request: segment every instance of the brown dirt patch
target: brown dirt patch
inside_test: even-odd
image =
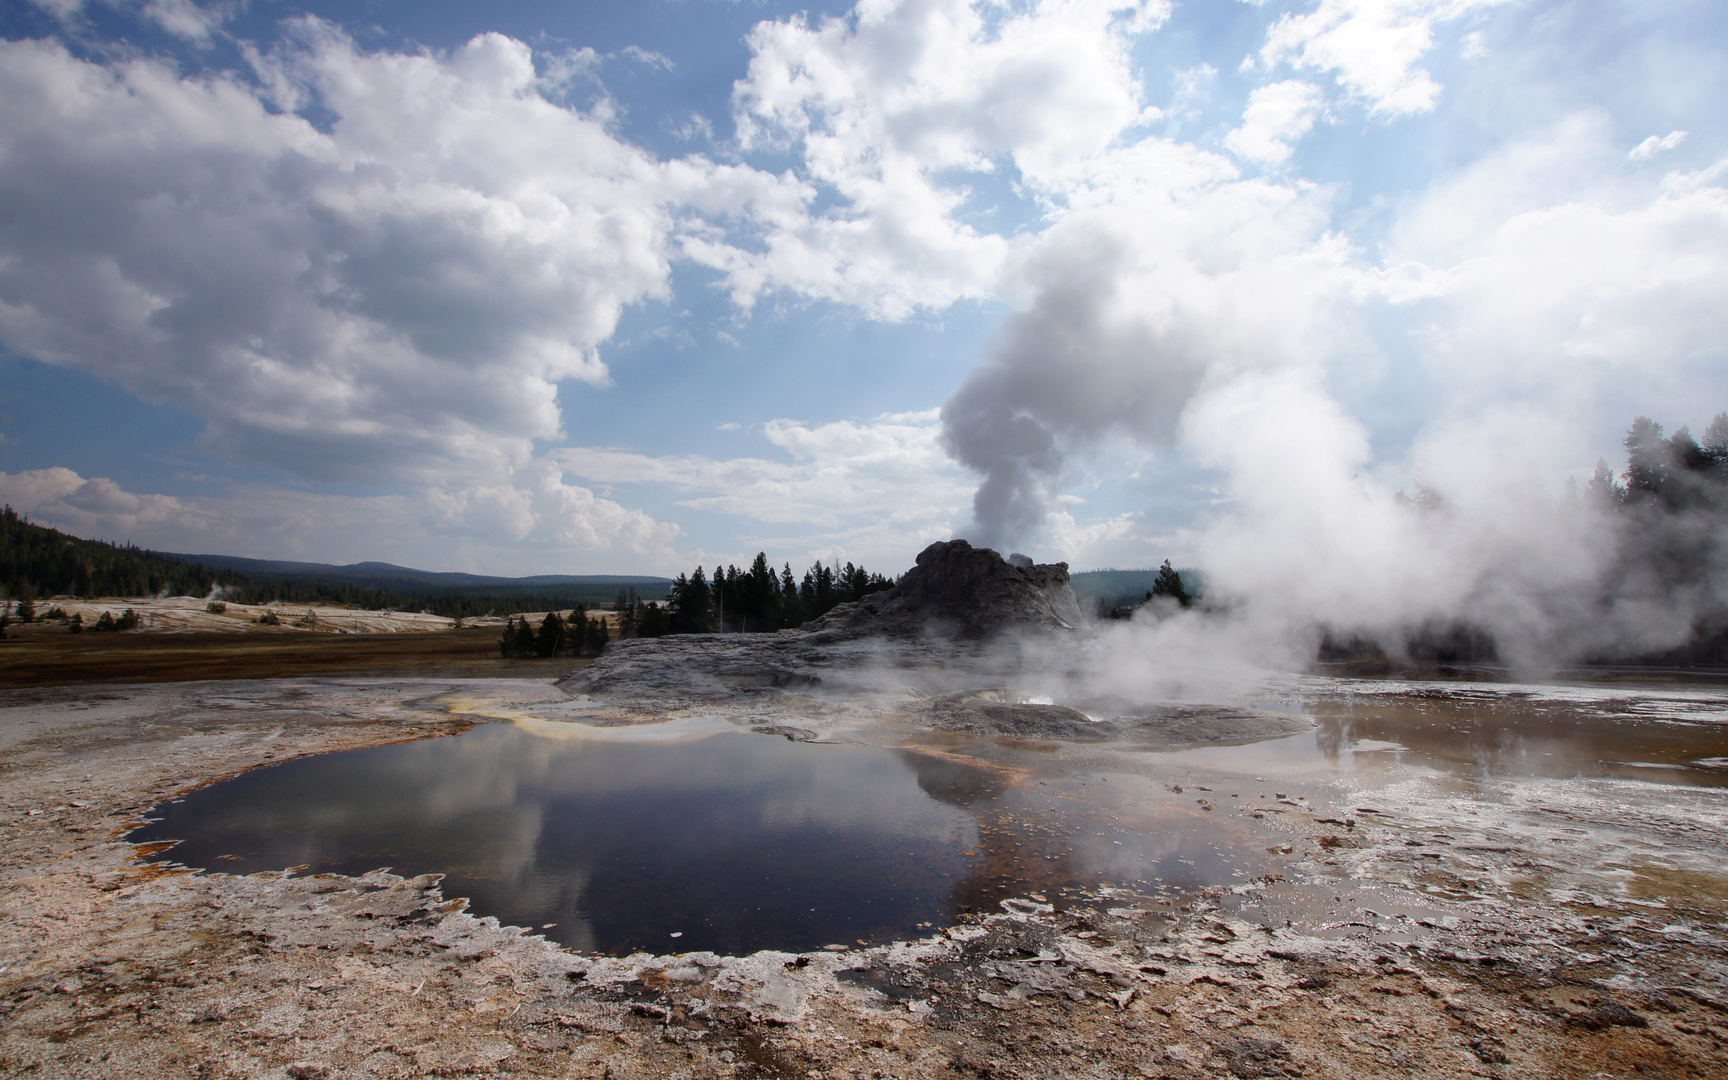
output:
[[[203,633],[67,633],[62,626],[49,625],[18,628],[0,642],[0,684],[15,686],[53,686],[98,683],[137,683],[320,676],[394,676],[492,678],[536,678],[561,676],[587,663],[587,659],[516,659],[499,656],[497,628],[480,628],[441,632],[359,635],[300,632],[243,634]]]

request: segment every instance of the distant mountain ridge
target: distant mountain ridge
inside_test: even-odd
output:
[[[1071,574],[1071,588],[1082,600],[1102,598],[1112,600],[1120,597],[1141,596],[1151,590],[1159,574],[1158,569],[1130,570],[1105,569]],[[1199,571],[1189,568],[1177,568],[1190,595],[1199,595],[1204,589],[1204,577]]]
[[[326,604],[376,610],[424,611],[453,618],[549,611],[608,604],[626,590],[646,601],[664,599],[674,583],[668,578],[642,575],[542,575],[513,578],[419,570],[375,561],[344,566],[231,556],[174,554],[80,538],[27,520],[9,506],[0,507],[0,601],[18,598],[187,596],[247,604],[280,603]]]
[[[224,555],[157,552],[165,558],[248,574],[304,577],[309,576],[341,581],[410,583],[421,586],[452,588],[566,585],[588,586],[669,588],[673,579],[647,575],[537,575],[518,577],[487,576],[458,572],[426,571],[382,562],[370,561],[343,565],[260,559]]]

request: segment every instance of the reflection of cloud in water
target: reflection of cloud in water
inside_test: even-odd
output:
[[[1025,775],[1023,770],[967,758],[957,754],[928,747],[905,747],[894,752],[916,775],[919,788],[933,799],[950,806],[969,808],[980,802],[997,798],[1010,787],[1022,781]]]
[[[311,758],[249,773],[164,808],[168,819],[152,832],[189,841],[174,857],[238,872],[307,863],[315,870],[362,871],[389,864],[401,872],[446,871],[448,893],[474,897],[476,911],[522,925],[560,924],[547,934],[580,949],[646,946],[661,927],[683,931],[688,948],[747,948],[833,941],[838,917],[846,937],[908,932],[909,921],[942,919],[960,848],[975,841],[971,815],[924,796],[911,769],[891,751],[855,745],[807,745],[734,730],[702,739],[647,744],[546,738],[515,725],[494,723],[456,737]],[[211,861],[229,852],[245,856],[243,863]]]
[[[1337,758],[1336,746],[1328,752],[1323,727],[1314,731],[1248,745],[1224,747],[1200,747],[1159,753],[1159,761],[1184,768],[1223,772],[1307,772],[1329,767]]]
[[[962,906],[993,908],[1002,897],[1104,882],[1188,887],[1237,881],[1266,861],[1249,812],[1288,777],[1346,777],[1379,785],[1417,776],[1565,775],[1586,771],[1696,785],[1727,784],[1719,725],[1658,718],[1683,696],[1695,717],[1720,704],[1698,695],[1594,694],[1589,708],[1558,700],[1569,695],[1405,687],[1403,693],[1305,695],[1317,729],[1274,741],[1159,752],[1071,747],[924,734],[919,744],[890,749],[839,743],[801,744],[736,729],[721,710],[693,710],[661,724],[609,727],[514,714],[514,704],[497,699],[510,722],[481,725],[465,735],[307,759],[255,771],[162,808],[169,819],[153,836],[188,838],[170,858],[242,872],[298,864],[354,872],[392,864],[399,872],[448,871],[450,893],[475,897],[477,911],[523,925],[561,924],[548,934],[579,948],[663,947],[670,931],[688,948],[814,947],[831,940],[907,933]],[[1209,774],[1223,781],[1212,813],[1166,783]],[[1108,756],[1166,779],[1088,772]],[[1280,778],[1230,802],[1230,775]],[[448,706],[473,714],[487,701],[451,697]],[[245,862],[211,861],[227,852],[245,856]]]

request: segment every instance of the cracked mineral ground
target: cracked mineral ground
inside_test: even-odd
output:
[[[701,1077],[1703,1076],[1728,1074],[1728,692],[1668,683],[1557,686],[1282,677],[1245,689],[1236,702],[1135,712],[1044,702],[1010,689],[824,693],[792,687],[607,697],[543,680],[322,679],[15,690],[0,695],[0,899],[0,1065],[8,1075],[70,1077],[612,1076]],[[835,881],[784,879],[772,910],[740,918],[752,890],[723,885],[728,866],[773,867],[775,851],[743,852],[801,831],[837,865],[863,851],[866,872]],[[747,842],[679,875],[677,852],[655,851],[660,874],[607,877],[607,855],[678,843],[698,855],[728,833]],[[894,912],[871,925],[791,919],[793,895],[823,887],[837,912],[868,891]],[[718,792],[741,774],[766,790],[729,822],[689,796],[706,767]],[[604,797],[610,815],[643,815],[625,838],[577,822]],[[1072,713],[1115,728],[1112,739],[1061,738]],[[1002,717],[1028,716],[1043,739],[990,731]],[[705,902],[731,926],[707,939],[693,917]],[[675,772],[690,781],[658,808],[652,791]],[[446,767],[415,783],[413,765],[442,757]],[[145,825],[156,843],[125,842]]]

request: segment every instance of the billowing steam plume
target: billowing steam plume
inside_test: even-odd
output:
[[[1073,473],[1110,468],[1098,452],[1127,437],[1217,478],[1222,500],[1200,516],[1189,551],[1231,613],[1235,647],[1247,636],[1272,650],[1311,650],[1321,632],[1395,642],[1462,627],[1489,635],[1501,659],[1534,668],[1588,657],[1674,649],[1728,609],[1728,500],[1667,498],[1654,545],[1648,513],[1634,529],[1602,484],[1568,493],[1567,476],[1584,481],[1599,455],[1619,461],[1618,439],[1635,414],[1700,428],[1727,403],[1728,195],[1714,170],[1643,193],[1557,192],[1552,202],[1506,206],[1483,194],[1511,166],[1488,161],[1408,211],[1392,235],[1402,247],[1375,266],[1334,231],[1330,213],[1315,192],[1236,180],[1149,193],[1072,214],[1029,249],[1009,275],[1023,297],[1018,311],[942,412],[949,452],[980,475],[972,540],[1001,549],[1032,546]]]

